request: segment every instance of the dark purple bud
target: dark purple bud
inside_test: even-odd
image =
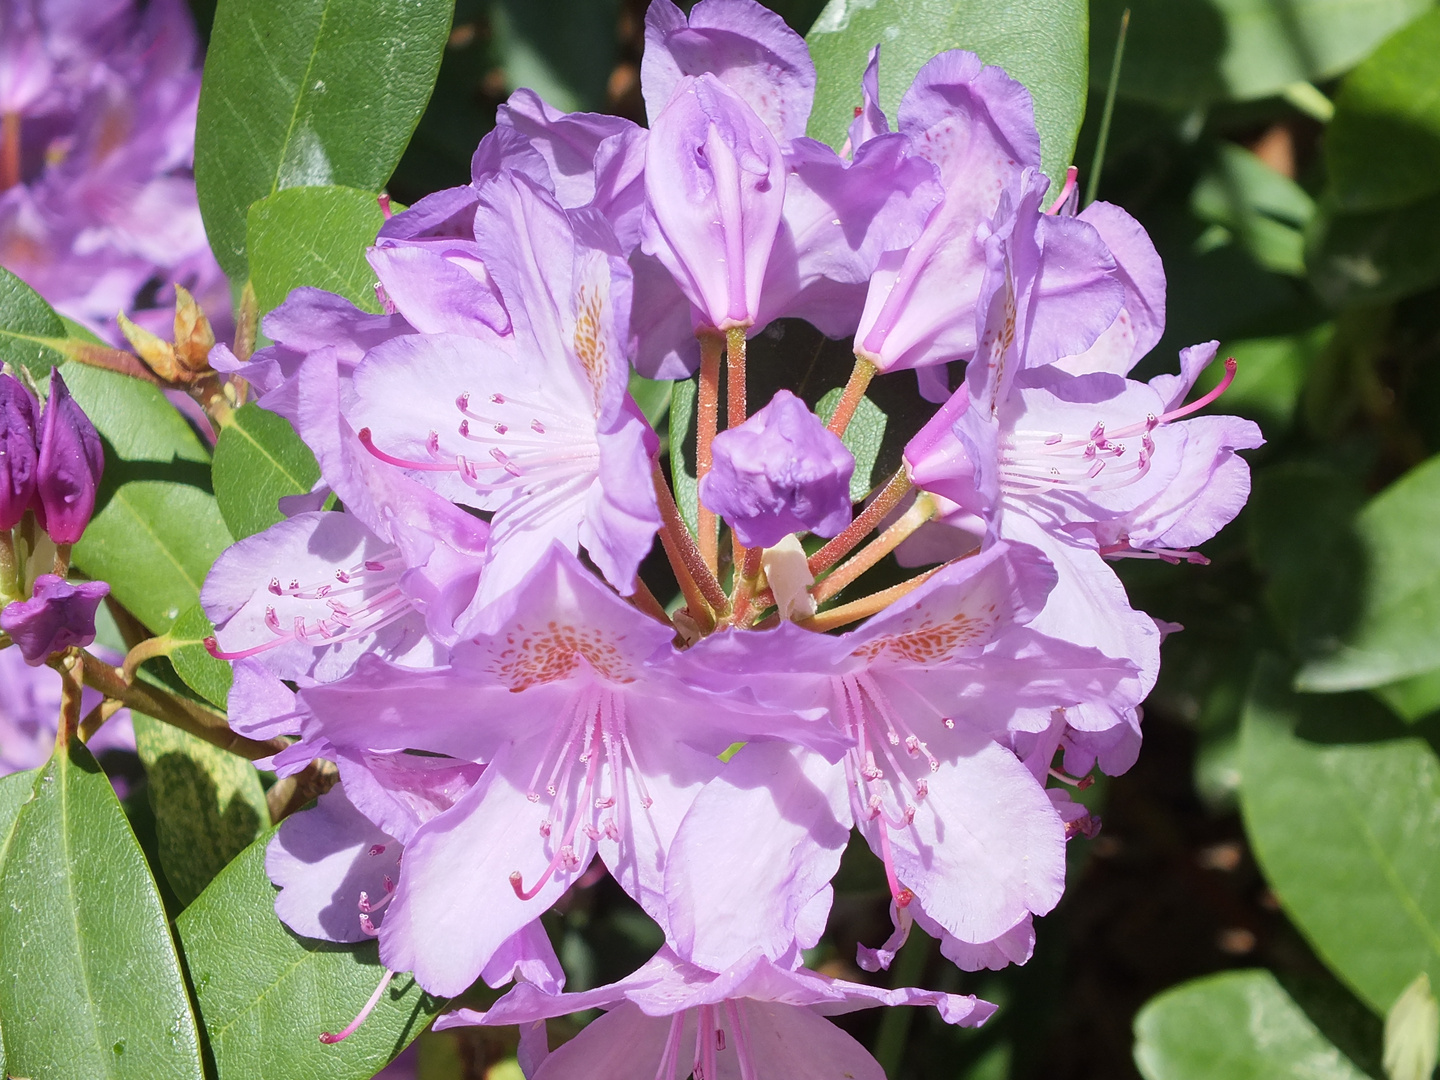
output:
[[[34,500],[36,489],[37,448],[35,426],[37,406],[33,397],[25,386],[9,375],[0,375],[0,530],[9,530],[16,525]]]
[[[109,592],[109,585],[100,581],[71,584],[54,575],[46,574],[36,578],[33,597],[29,600],[10,603],[0,613],[0,625],[20,649],[27,664],[39,667],[51,654],[73,646],[85,647],[95,639],[95,615],[99,604]]]
[[[105,463],[99,436],[91,422],[71,396],[57,369],[52,369],[49,398],[42,415],[37,476],[38,507],[37,515],[46,531],[57,544],[72,544],[79,540],[93,512],[97,489]]]
[[[855,464],[852,454],[796,396],[780,389],[770,403],[739,426],[715,436],[711,471],[700,480],[699,494],[703,504],[724,519],[746,547],[771,547],[790,533],[806,530],[827,538],[838,534],[851,520],[849,485]]]

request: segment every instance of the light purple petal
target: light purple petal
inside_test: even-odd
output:
[[[330,941],[351,942],[368,940],[360,922],[362,894],[372,905],[387,897],[386,878],[393,885],[400,873],[401,844],[374,825],[349,802],[342,784],[322,795],[315,807],[288,817],[266,849],[266,872],[281,891],[275,901],[276,913],[285,924],[301,935]]]
[[[673,97],[683,77],[711,73],[741,97],[779,139],[788,140],[804,136],[812,106],[816,77],[805,41],[776,14],[753,0],[702,0],[691,8],[688,18],[669,0],[654,0],[646,14],[646,44],[641,70],[643,91],[651,127]]]
[[[850,157],[869,141],[890,131],[888,119],[879,104],[879,60],[881,47],[878,43],[872,48],[862,80],[862,104],[848,130],[847,141]]]
[[[688,811],[670,850],[666,884],[671,939],[678,953],[697,964],[717,971],[729,968],[754,949],[775,960],[793,949],[801,920],[812,900],[829,886],[849,836],[849,811],[842,770],[817,755],[780,743],[752,743],[743,748],[704,789]]]
[[[659,258],[710,325],[720,330],[753,324],[760,311],[760,292],[783,207],[786,174],[782,153],[774,136],[744,102],[710,74],[684,78],[662,113],[653,121],[647,152],[645,183],[650,212],[644,223],[642,250]]]

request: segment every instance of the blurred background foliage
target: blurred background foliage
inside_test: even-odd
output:
[[[1025,968],[963,976],[917,932],[888,977],[983,995],[1003,1008],[982,1031],[950,1030],[927,1011],[889,1010],[842,1019],[899,1080],[1260,1077],[1421,1079],[1434,1069],[1434,1002],[1427,987],[1440,981],[1440,383],[1440,10],[1429,0],[1090,0],[1089,98],[1075,159],[1090,179],[1123,12],[1131,13],[1097,193],[1139,217],[1161,251],[1169,281],[1167,333],[1139,374],[1172,370],[1179,347],[1216,337],[1240,367],[1223,409],[1259,420],[1269,443],[1250,455],[1255,483],[1249,508],[1207,548],[1208,568],[1131,561],[1120,567],[1135,606],[1185,628],[1166,640],[1161,680],[1147,707],[1145,748],[1132,771],[1084,793],[1106,822],[1097,840],[1072,844],[1070,888],[1058,911],[1041,921],[1035,957]],[[646,0],[459,0],[434,95],[388,187],[399,203],[469,180],[469,158],[510,90],[529,85],[558,108],[614,112],[644,122],[638,81]],[[627,974],[661,943],[657,930],[611,881],[576,889],[547,918],[576,991]],[[844,863],[829,932],[811,963],[852,978],[855,941],[884,937],[886,890],[871,859]],[[405,1058],[422,1080],[518,1077],[512,1033],[463,1029],[422,1036]],[[873,417],[870,453],[891,466],[914,417]],[[822,15],[823,0],[774,0],[770,4],[803,34]],[[785,327],[824,363],[848,370],[843,343],[824,347],[806,327]],[[206,35],[214,0],[191,0]]]

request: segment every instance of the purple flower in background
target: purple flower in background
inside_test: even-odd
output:
[[[782,388],[769,403],[738,427],[721,432],[714,441],[712,470],[699,481],[699,497],[706,506],[726,521],[746,547],[771,547],[787,534],[806,531],[830,538],[840,532],[851,520],[849,485],[855,464],[852,454],[797,397]]]
[[[35,501],[37,460],[36,417],[39,410],[33,396],[25,386],[12,376],[0,373],[0,530],[9,530],[15,526]]]
[[[188,9],[181,0],[155,0],[143,5],[116,0],[85,8],[52,0],[8,0],[0,14],[0,264],[21,277],[60,311],[121,345],[113,316],[123,310],[152,332],[169,332],[174,281],[186,286],[213,316],[230,311],[228,285],[206,242],[191,175],[196,107],[200,80],[197,45]],[[153,305],[137,312],[136,303],[158,279]]]
[[[835,1077],[884,1080],[884,1072],[862,1044],[823,1018],[878,1006],[933,1006],[946,1023],[969,1027],[981,1025],[996,1007],[971,995],[947,994],[904,987],[891,990],[826,977],[799,966],[793,956],[781,964],[754,955],[718,974],[688,963],[666,947],[626,979],[585,993],[553,994],[522,982],[484,1012],[461,1008],[438,1019],[436,1030],[465,1025],[521,1025],[521,1062],[531,1080],[626,1080],[638,1076],[669,1080],[692,1073],[703,1078],[740,1077],[750,1080],[830,1080]],[[543,1020],[595,1007],[609,1010],[572,1040],[550,1054]]]
[[[104,466],[104,456],[99,436],[93,424],[71,396],[58,369],[52,369],[49,395],[40,420],[39,451],[36,469],[36,515],[41,526],[57,544],[73,544],[79,540],[90,520]]]
[[[110,589],[104,581],[84,582],[73,585],[52,574],[42,574],[35,580],[33,597],[28,600],[11,602],[0,613],[0,626],[13,639],[29,665],[40,666],[53,653],[75,646],[87,646],[95,639],[95,611]]]
[[[0,776],[44,765],[53,751],[61,700],[61,677],[47,666],[32,666],[26,663],[19,648],[0,650]],[[89,740],[88,746],[97,756],[110,751],[136,751],[129,710],[119,710]],[[85,687],[82,692],[81,711],[83,715],[101,701],[100,692]],[[106,662],[118,665],[122,657],[98,645],[89,650]]]

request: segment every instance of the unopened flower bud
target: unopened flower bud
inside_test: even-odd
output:
[[[0,611],[0,625],[20,649],[27,664],[39,667],[51,654],[73,646],[83,647],[92,643],[96,635],[95,618],[98,605],[109,592],[109,585],[100,581],[71,584],[51,573],[36,577],[33,597],[29,600],[13,602]]]
[[[705,506],[724,519],[746,547],[772,547],[789,533],[808,531],[827,537],[837,535],[851,520],[849,485],[855,462],[849,450],[794,394],[781,389],[768,405],[740,425],[716,436],[713,443],[713,463],[710,472],[700,480],[699,495]]]
[[[79,540],[93,512],[98,485],[103,472],[104,461],[100,438],[92,423],[71,396],[57,369],[52,369],[49,398],[42,414],[36,486],[38,495],[37,516],[45,530],[57,544],[72,544]]]
[[[175,288],[177,296],[174,323],[174,339],[173,356],[190,373],[199,373],[209,369],[208,356],[216,341],[211,324],[194,298],[185,288],[177,284]]]
[[[118,324],[126,339],[145,363],[162,379],[168,382],[184,381],[186,373],[178,361],[173,346],[152,332],[134,323],[122,312],[117,315]]]
[[[35,424],[37,408],[34,398],[25,386],[9,375],[0,375],[0,530],[9,530],[17,524],[35,500],[37,457]]]

